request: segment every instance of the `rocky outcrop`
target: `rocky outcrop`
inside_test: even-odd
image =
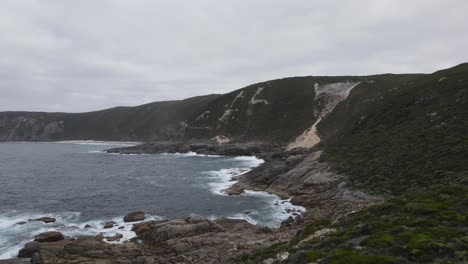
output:
[[[239,177],[238,182],[225,191],[229,194],[238,194],[247,189],[270,192],[285,198],[292,197],[292,202],[299,205],[316,210],[318,206],[325,208],[330,207],[332,211],[344,204],[352,210],[363,206],[367,204],[372,204],[380,200],[358,191],[353,191],[348,188],[348,177],[339,174],[331,168],[331,164],[320,161],[321,151],[317,151],[307,154],[307,150],[296,150],[298,153],[290,152],[276,153],[269,158],[266,163]]]
[[[29,219],[29,221],[38,221],[46,223],[51,223],[56,221],[56,219],[51,217],[42,217],[34,219]]]
[[[117,223],[114,221],[108,221],[110,222],[106,222],[103,227],[104,229],[108,229],[114,227]]]
[[[155,226],[153,230],[145,235],[143,239],[147,244],[158,245],[169,240],[180,239],[180,238],[191,237],[204,234],[210,232],[221,232],[226,230],[221,226],[215,222],[207,219],[203,217],[196,215],[192,215],[186,219],[182,219],[170,221]]]
[[[241,156],[263,156],[263,154],[275,151],[279,147],[271,144],[251,142],[249,143],[232,143],[224,144],[202,143],[169,142],[152,142],[141,145],[121,148],[117,148],[106,150],[109,153],[132,154],[150,154],[173,153],[183,153],[192,152],[203,155]]]
[[[228,263],[230,259],[260,246],[273,243],[276,235],[271,229],[253,225],[241,220],[221,219],[213,221],[198,215],[191,215],[187,218],[168,221],[151,221],[134,224],[134,229],[138,235],[137,239],[119,244],[110,244],[105,242],[102,236],[88,236],[80,237],[75,240],[67,239],[56,242],[29,242],[21,252],[20,257],[32,258],[37,263],[45,264],[68,263],[159,263],[169,264],[174,263]],[[119,239],[117,235],[113,238]]]
[[[132,222],[143,221],[145,218],[145,213],[141,211],[136,211],[138,212],[132,212],[126,215],[123,220],[125,221],[123,222]]]
[[[56,242],[64,239],[64,237],[61,232],[51,231],[49,232],[47,232],[36,235],[34,241],[39,242]]]
[[[106,240],[110,242],[117,241],[118,241],[123,238],[123,235],[121,234],[116,234],[113,236],[105,237]]]

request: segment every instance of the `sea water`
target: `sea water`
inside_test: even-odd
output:
[[[289,216],[288,209],[303,211],[302,207],[294,206],[287,200],[281,200],[277,196],[262,192],[249,191],[240,196],[228,196],[222,191],[233,184],[232,177],[242,174],[264,162],[254,157],[237,157],[205,156],[192,153],[181,154],[135,155],[107,154],[103,150],[110,148],[135,144],[131,143],[80,141],[51,143],[0,143],[0,259],[14,257],[23,246],[37,234],[46,231],[57,230],[68,236],[95,235],[102,232],[106,236],[111,236],[117,233],[124,234],[124,241],[136,235],[131,231],[132,223],[124,223],[122,217],[131,211],[143,211],[148,215],[146,220],[179,218],[194,213],[213,219],[224,217],[244,219],[254,224],[276,227]],[[57,219],[55,223],[28,222],[28,219],[49,216]],[[118,225],[110,229],[103,229],[104,222],[116,221]],[[88,224],[92,228],[83,228]]]

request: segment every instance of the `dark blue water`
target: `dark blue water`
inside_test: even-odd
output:
[[[0,143],[0,258],[9,257],[26,241],[35,233],[48,230],[59,230],[69,235],[78,235],[100,230],[102,222],[113,219],[121,222],[122,216],[131,211],[141,210],[147,213],[150,218],[164,218],[169,219],[186,216],[192,212],[213,218],[222,217],[244,218],[254,223],[275,226],[289,216],[283,210],[291,204],[280,202],[280,206],[273,205],[278,201],[277,197],[267,194],[250,192],[246,195],[236,196],[223,195],[221,190],[231,185],[230,178],[259,165],[262,161],[249,157],[230,158],[226,157],[211,157],[192,155],[124,155],[103,153],[102,150],[117,146],[107,143],[88,143],[84,144],[70,143]],[[58,219],[57,223],[46,225],[42,223],[30,223],[19,226],[17,222],[44,215],[52,216]],[[86,223],[92,224],[95,228],[86,231],[81,227]],[[133,235],[129,229],[122,231],[129,236]],[[111,233],[117,230],[106,230]]]

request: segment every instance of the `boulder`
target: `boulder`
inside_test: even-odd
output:
[[[91,237],[83,236],[85,237],[80,237],[75,241],[72,243],[68,244],[63,247],[63,250],[65,254],[78,255],[83,255],[90,251],[94,253],[100,253],[107,249],[108,249],[112,246],[107,243],[99,240],[95,237]]]
[[[137,223],[136,222],[133,226],[132,231],[134,231],[139,238],[153,229],[158,225],[162,223],[169,221],[167,220],[157,220],[159,221],[152,220],[154,221],[149,221]]]
[[[41,251],[42,250],[53,251],[62,249],[64,245],[68,244],[74,241],[72,240],[74,239],[64,239],[59,241],[53,242],[49,242],[43,243],[45,242],[32,241],[27,243],[19,252],[17,257],[20,258],[30,258],[36,253]]]
[[[57,219],[50,217],[41,217],[39,218],[33,219],[29,219],[29,221],[41,221],[45,223],[49,223],[57,221],[55,220]]]
[[[210,232],[221,232],[225,231],[225,228],[213,221],[207,219],[203,217],[196,215],[192,215],[192,217],[189,217],[183,220],[179,219],[166,222],[156,226],[152,231],[145,234],[143,240],[150,244],[156,245],[171,239],[177,239],[195,236]]]
[[[135,211],[137,212],[132,212],[126,215],[123,220],[125,221],[123,222],[134,222],[141,221],[145,219],[145,213],[141,211]]]
[[[116,222],[112,221],[110,221],[106,223],[103,228],[106,229],[108,229],[114,227],[116,224]]]
[[[53,231],[49,232],[45,232],[35,236],[35,237],[34,241],[43,243],[44,242],[54,242],[59,241],[64,239],[64,237],[62,234],[62,233],[56,231]]]
[[[121,239],[122,237],[123,239],[123,235],[121,234],[115,234],[117,235],[106,237],[105,237],[107,241],[111,242],[113,241],[117,241]]]
[[[17,258],[30,258],[32,257],[34,253],[38,252],[40,248],[40,242],[33,241],[28,243],[19,251]]]

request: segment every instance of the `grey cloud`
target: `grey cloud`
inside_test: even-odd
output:
[[[468,25],[465,12],[468,8],[468,2],[461,0],[420,0],[408,1],[398,0],[316,1],[304,0],[284,1],[280,0],[226,1],[204,0],[198,1],[92,0],[74,1],[52,0],[4,0],[0,5],[0,110],[87,111],[122,105],[136,105],[153,101],[176,99],[203,94],[227,92],[255,82],[290,76],[307,75],[371,74],[389,72],[430,72],[466,61],[468,57]]]

